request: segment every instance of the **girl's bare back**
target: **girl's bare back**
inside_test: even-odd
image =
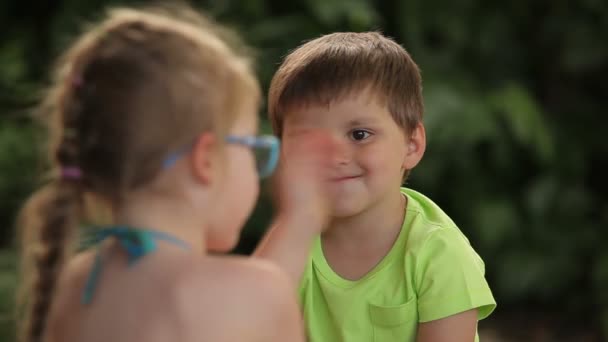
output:
[[[103,268],[91,303],[85,306],[81,301],[86,281],[91,271],[95,256],[92,252],[85,252],[75,257],[68,265],[60,280],[56,299],[52,307],[47,328],[48,342],[147,341],[215,341],[219,342],[246,341],[294,341],[294,336],[303,336],[303,329],[299,324],[297,305],[292,292],[293,287],[285,275],[272,265],[258,260],[230,257],[201,257],[165,248],[146,256],[131,266],[127,265],[127,257],[116,245],[104,246],[104,259]]]

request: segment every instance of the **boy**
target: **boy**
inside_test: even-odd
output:
[[[310,341],[317,342],[399,341],[440,342],[477,341],[477,321],[486,317],[494,310],[495,302],[484,276],[484,264],[452,220],[432,201],[418,192],[400,186],[422,157],[426,146],[425,131],[422,123],[423,105],[421,79],[418,67],[402,46],[376,32],[364,33],[333,33],[308,42],[288,55],[272,80],[269,93],[269,113],[275,132],[282,140],[286,149],[299,131],[314,129],[330,132],[340,146],[340,153],[332,165],[333,176],[327,190],[331,206],[330,219],[324,232],[288,231],[289,225],[277,223],[254,254],[275,260],[290,273],[294,281],[300,283],[300,297]],[[283,151],[286,158],[289,164],[289,152]],[[318,220],[319,215],[311,216],[309,220]]]

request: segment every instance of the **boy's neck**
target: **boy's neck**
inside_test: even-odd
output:
[[[344,218],[337,218],[331,221],[327,230],[323,234],[322,238],[324,242],[328,242],[346,249],[358,249],[362,247],[384,246],[388,243],[392,244],[400,232],[404,216],[407,199],[398,189],[379,202],[356,215]]]

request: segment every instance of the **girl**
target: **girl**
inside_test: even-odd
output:
[[[121,9],[111,11],[105,20],[78,39],[61,60],[56,79],[43,107],[49,112],[51,142],[50,157],[57,176],[32,197],[23,210],[24,259],[31,269],[26,275],[26,302],[21,341],[151,341],[303,341],[303,331],[290,279],[272,264],[250,258],[207,255],[207,251],[226,252],[233,248],[259,193],[254,153],[268,157],[256,161],[261,176],[271,173],[277,161],[278,141],[273,137],[255,137],[260,90],[245,57],[234,52],[211,24],[188,10],[179,15],[150,11]],[[327,162],[331,156],[331,141],[320,133],[305,133],[290,157],[290,168],[282,168],[282,176],[290,180],[290,189],[281,188],[282,209],[279,218],[283,224],[298,226],[321,225],[327,212],[323,193]],[[99,225],[88,242],[98,247],[72,256],[77,227],[83,222]],[[105,208],[110,218],[101,223],[90,208]]]

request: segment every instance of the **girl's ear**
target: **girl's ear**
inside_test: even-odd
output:
[[[217,139],[213,133],[203,133],[194,144],[191,155],[191,165],[194,178],[205,185],[209,185],[215,178],[219,161],[217,151]]]

